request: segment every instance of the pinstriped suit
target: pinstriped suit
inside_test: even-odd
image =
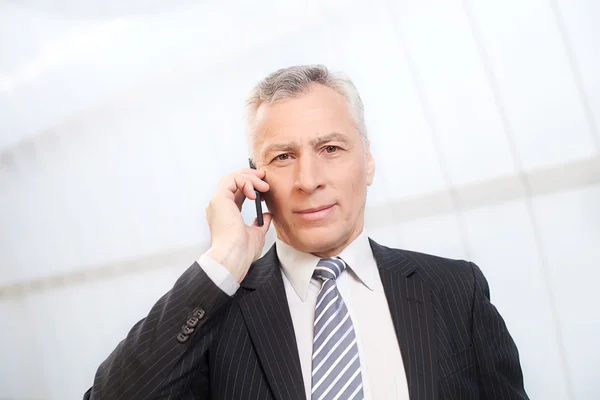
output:
[[[93,385],[84,395],[84,399],[305,399],[305,394],[293,325],[287,303],[276,250],[274,245],[265,256],[253,263],[240,288],[232,298],[223,293],[195,262],[178,280],[173,288],[156,303],[146,318],[137,323],[97,371]],[[518,352],[501,316],[490,302],[487,282],[479,268],[471,263],[385,247],[370,240],[392,316],[404,363],[411,399],[526,399]],[[185,341],[177,339],[190,316],[198,316],[194,330]]]

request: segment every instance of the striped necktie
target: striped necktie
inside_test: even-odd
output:
[[[312,364],[312,393],[311,400],[318,400],[341,399],[346,400],[363,398],[363,394],[360,361],[354,328],[346,306],[337,288],[336,279],[346,267],[345,262],[336,256],[335,258],[320,259],[314,273],[314,277],[323,281],[322,286],[318,295],[315,313]]]

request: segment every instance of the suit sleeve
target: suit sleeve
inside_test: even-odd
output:
[[[171,290],[161,297],[151,309],[148,315],[134,326],[125,338],[99,367],[95,375],[92,387],[84,395],[84,399],[97,400],[180,398],[208,398],[208,371],[207,352],[218,330],[218,315],[232,299],[215,284],[198,263],[194,263],[178,279]]]
[[[496,308],[490,301],[490,294],[487,280],[477,265],[470,263],[474,276],[473,333],[475,350],[477,359],[480,385],[480,394],[482,399],[529,399],[524,389],[523,376],[517,346],[512,338],[502,317]]]

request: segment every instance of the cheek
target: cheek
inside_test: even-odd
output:
[[[363,199],[363,194],[364,190],[363,186],[360,182],[354,181],[351,188],[352,192],[351,197],[346,200],[351,204],[353,209],[357,208],[360,206]]]
[[[348,213],[352,213],[355,208],[359,207],[359,204],[362,199],[362,195],[364,190],[363,187],[362,179],[356,179],[356,177],[353,179],[348,181],[344,186],[343,193],[341,193],[341,200],[345,207]]]
[[[358,168],[354,168],[346,174],[350,182],[350,185],[352,189],[353,193],[360,193],[364,191],[367,185],[366,174],[362,166]]]
[[[352,204],[353,208],[358,208],[362,206],[367,188],[366,175],[360,171],[356,171],[354,177],[348,185],[350,194],[346,200]]]
[[[270,190],[264,196],[265,199],[270,211],[277,212],[285,207],[282,206],[286,204],[286,188],[282,186],[280,182],[276,180],[272,179],[268,181],[270,186]]]

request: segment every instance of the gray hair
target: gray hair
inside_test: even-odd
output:
[[[340,72],[331,72],[323,65],[299,65],[280,69],[270,74],[257,84],[250,93],[246,102],[246,121],[248,133],[249,155],[254,161],[254,153],[253,148],[256,137],[256,133],[254,127],[257,110],[262,103],[274,104],[278,101],[298,97],[303,93],[314,83],[321,84],[334,90],[346,98],[351,116],[363,142],[363,149],[366,150],[367,132],[364,117],[364,105],[356,87],[348,76]]]

